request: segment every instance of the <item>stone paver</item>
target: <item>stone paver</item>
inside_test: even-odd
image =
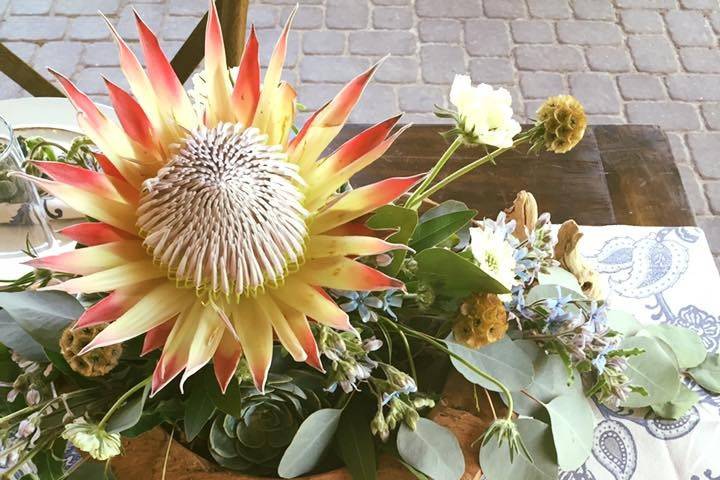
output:
[[[700,224],[706,228],[714,253],[720,257],[720,53],[720,0],[301,0],[287,59],[289,70],[283,77],[296,84],[300,101],[311,109],[321,106],[351,78],[390,52],[351,120],[361,122],[378,121],[398,111],[406,112],[406,121],[426,122],[438,120],[430,114],[434,104],[444,104],[455,73],[468,73],[475,81],[505,86],[511,93],[518,118],[531,118],[544,97],[563,92],[573,93],[585,103],[591,122],[659,124],[666,132],[690,201]],[[163,47],[175,51],[205,11],[204,0],[0,0],[0,41],[46,75],[46,65],[68,74],[96,100],[108,102],[101,74],[123,86],[114,43],[96,13],[102,10],[134,49],[138,51],[133,5],[158,33]],[[265,68],[280,28],[296,0],[252,0],[249,18],[256,26],[261,44],[261,65]],[[0,74],[0,98],[16,97],[25,93]]]

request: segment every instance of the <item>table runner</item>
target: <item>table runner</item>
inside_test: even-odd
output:
[[[581,252],[595,264],[607,282],[611,308],[631,312],[642,324],[665,323],[691,328],[699,334],[710,351],[718,352],[720,340],[720,278],[704,234],[699,228],[672,228],[617,226],[583,227],[584,237],[581,243]],[[720,395],[711,395],[695,385],[687,384],[700,394],[701,401],[678,421],[647,419],[629,415],[628,411],[615,412],[601,406],[594,407],[597,423],[592,454],[585,464],[576,471],[561,473],[560,480],[627,480],[631,479],[674,480],[720,480]]]

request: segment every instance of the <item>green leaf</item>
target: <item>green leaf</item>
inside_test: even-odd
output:
[[[457,439],[450,430],[426,418],[419,418],[414,432],[404,423],[400,426],[397,436],[397,448],[401,458],[413,467],[431,478],[447,480],[461,479],[465,469],[465,461]]]
[[[337,430],[342,412],[340,409],[322,409],[313,413],[303,421],[281,460],[278,469],[278,474],[283,478],[293,478],[309,472],[315,467],[329,446]]]
[[[111,433],[120,433],[134,426],[141,418],[144,406],[150,390],[150,386],[148,383],[140,394],[133,395],[121,408],[117,410],[109,420],[107,424],[106,430]]]
[[[233,379],[228,385],[224,394],[219,387],[213,369],[206,367],[202,371],[191,378],[189,388],[192,391],[197,388],[205,389],[216,408],[221,411],[236,418],[243,418],[243,413],[241,407],[241,396],[240,387],[238,381]]]
[[[711,392],[720,393],[720,353],[716,353],[712,354],[708,354],[705,360],[697,367],[690,369],[688,372],[699,385]]]
[[[367,410],[360,401],[353,401],[342,413],[335,439],[341,458],[354,480],[375,480],[377,476],[377,464],[375,446],[370,428],[371,417],[366,412]]]
[[[677,358],[679,367],[683,369],[693,368],[701,364],[705,359],[707,355],[707,351],[700,336],[696,333],[686,328],[665,324],[663,325],[652,325],[644,327],[638,334],[641,335],[648,335],[661,340],[670,347]]]
[[[385,205],[377,210],[371,218],[366,223],[368,227],[375,229],[399,229],[394,233],[387,240],[396,243],[407,244],[413,233],[418,223],[417,211],[394,205]],[[399,271],[406,256],[407,252],[404,250],[398,250],[393,253],[393,260],[390,265],[380,269],[385,273],[391,276],[395,276]]]
[[[642,354],[628,358],[627,372],[630,386],[638,386],[644,388],[648,394],[644,396],[636,392],[630,393],[623,406],[634,408],[649,406],[673,400],[676,396],[680,386],[680,377],[677,362],[672,353],[667,351],[655,338],[640,336],[626,338],[621,345],[622,349],[640,348],[644,350]]]
[[[529,356],[509,338],[505,337],[498,341],[478,349],[471,349],[455,342],[451,333],[445,340],[448,349],[478,369],[502,381],[510,391],[518,391],[530,385],[533,380],[533,367]],[[495,384],[480,376],[456,359],[451,357],[451,361],[456,369],[469,381],[492,391],[501,391]]]
[[[541,286],[545,284],[552,285],[558,285],[578,293],[582,294],[581,286],[574,275],[568,271],[560,267],[548,267],[546,272],[541,272],[538,276],[538,282]]]
[[[557,298],[559,295],[563,297],[569,296],[575,300],[584,300],[585,298],[583,295],[560,285],[542,284],[544,285],[538,285],[532,288],[526,297],[526,304],[529,305],[538,301],[553,298]],[[569,304],[568,309],[577,308]]]
[[[437,245],[451,236],[466,225],[478,212],[474,210],[464,210],[443,215],[423,222],[418,225],[411,239],[409,246],[419,252]]]
[[[581,393],[575,393],[565,394],[556,398],[546,405],[547,410],[550,416],[554,442],[560,468],[566,470],[573,470],[580,467],[590,455],[592,448],[594,425],[593,413],[587,398]]]
[[[188,441],[192,441],[201,431],[214,414],[216,410],[215,405],[208,393],[207,389],[203,388],[193,388],[185,405],[184,422],[184,430]]]
[[[642,329],[642,325],[637,321],[634,315],[628,312],[610,309],[606,313],[608,321],[608,325],[611,329],[619,332],[626,336],[632,336]]]
[[[481,448],[479,457],[482,470],[487,480],[557,480],[559,472],[554,449],[551,430],[548,425],[535,419],[519,418],[516,422],[517,428],[524,444],[530,454],[532,461],[528,460],[523,454],[516,454],[511,462],[509,450],[506,444],[498,445],[497,440],[492,440]]]
[[[652,410],[659,416],[666,419],[676,420],[683,416],[685,413],[699,401],[699,395],[684,385],[682,383],[675,398],[671,401],[660,404],[651,405]]]
[[[58,340],[62,330],[80,317],[84,310],[81,304],[72,296],[66,293],[57,291],[26,291],[11,293],[0,293],[0,304],[22,329],[44,348],[53,351],[59,351],[59,345]]]
[[[418,253],[415,257],[418,266],[417,277],[426,280],[437,288],[439,292],[449,295],[466,296],[470,294],[480,292],[501,294],[509,292],[507,288],[472,262],[449,250],[440,248],[431,248]]]
[[[12,318],[8,312],[4,310],[0,310],[0,338],[3,344],[19,354],[24,358],[37,362],[43,362],[47,360],[41,345],[37,342]]]

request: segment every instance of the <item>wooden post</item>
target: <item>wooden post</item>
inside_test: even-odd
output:
[[[8,77],[33,96],[60,97],[64,96],[60,90],[27,64],[4,45],[0,42],[0,68]]]
[[[249,0],[218,0],[220,22],[222,29],[228,66],[230,67],[239,65],[243,51],[247,27],[247,17],[249,4]]]

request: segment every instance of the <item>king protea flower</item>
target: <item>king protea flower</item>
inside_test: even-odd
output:
[[[278,340],[294,359],[323,369],[309,320],[340,329],[351,329],[347,314],[325,293],[325,288],[362,291],[402,288],[402,283],[354,259],[359,256],[380,254],[404,246],[387,243],[363,225],[363,217],[407,192],[420,177],[392,178],[339,195],[337,189],[383,154],[401,132],[391,133],[400,116],[383,121],[359,134],[325,157],[321,155],[342,127],[378,65],[350,81],[337,96],[313,114],[294,138],[290,139],[297,97],[292,87],[280,80],[291,17],[277,42],[261,87],[257,37],[251,32],[235,79],[230,78],[217,12],[211,0],[205,40],[205,109],[199,116],[149,27],[136,15],[139,37],[147,71],[113,28],[120,53],[121,67],[134,95],[106,80],[119,125],[105,115],[63,75],[55,74],[78,113],[79,124],[100,149],[101,173],[63,164],[38,162],[40,169],[53,180],[31,178],[39,186],[98,222],[80,223],[60,231],[88,248],[30,261],[31,265],[78,276],[48,288],[73,294],[110,292],[108,296],[87,310],[77,322],[76,328],[111,322],[81,353],[144,335],[144,353],[163,347],[153,377],[152,388],[155,393],[184,371],[181,383],[212,360],[218,383],[224,391],[233,376],[240,358],[245,356],[257,387],[262,391],[271,361],[274,340]]]

